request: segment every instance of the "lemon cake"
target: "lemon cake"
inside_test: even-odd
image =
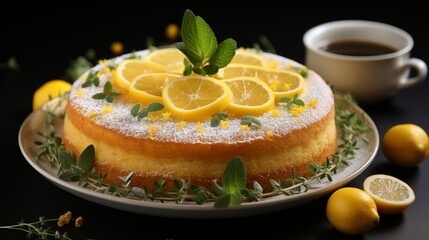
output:
[[[157,67],[137,67],[125,73],[122,64],[132,55],[128,54],[111,60],[101,62],[74,82],[69,97],[62,134],[63,141],[67,150],[78,154],[91,144],[95,147],[95,165],[97,172],[107,173],[106,183],[123,184],[119,177],[135,172],[131,186],[153,186],[153,182],[163,179],[167,181],[167,188],[172,186],[172,180],[179,178],[190,181],[194,184],[210,188],[213,180],[221,181],[223,170],[230,160],[239,155],[244,160],[247,176],[247,183],[250,187],[255,180],[266,190],[271,190],[270,179],[279,180],[289,178],[293,168],[297,176],[310,176],[309,166],[312,162],[320,164],[336,151],[337,143],[337,134],[334,119],[335,114],[333,93],[321,77],[312,71],[308,71],[308,77],[301,79],[298,94],[288,98],[284,104],[276,94],[269,106],[253,115],[238,111],[235,115],[233,107],[215,111],[225,112],[229,116],[220,119],[219,124],[213,126],[212,113],[200,113],[191,118],[174,113],[169,105],[174,104],[175,98],[169,98],[173,103],[164,102],[167,85],[182,78],[180,64],[159,63]],[[168,76],[178,79],[172,80],[167,76],[157,91],[149,101],[143,101],[133,94],[130,87],[135,81],[120,84],[119,74],[132,74],[133,71],[152,72],[174,72]],[[258,70],[254,77],[275,78],[269,74],[262,75],[263,69],[276,69],[282,71],[303,66],[294,61],[278,55],[266,53],[259,54],[252,52],[254,59],[262,59],[266,65],[253,68]],[[190,76],[195,79],[204,78],[220,81],[228,77],[232,68],[245,68],[247,67],[234,61],[214,77]],[[144,111],[149,102],[158,102],[166,106],[161,111],[147,112],[143,116],[131,113],[136,104],[141,104],[137,111]],[[148,50],[133,53],[143,61],[148,61],[150,54]],[[244,115],[251,115],[251,119],[257,119],[257,124],[243,124]],[[88,78],[96,75],[99,83],[88,84]],[[265,82],[262,87],[276,88],[274,82]],[[294,97],[298,99],[304,104],[286,103]],[[94,98],[102,92],[106,98]],[[245,58],[247,54],[236,54],[239,62],[238,57]],[[234,96],[228,100],[230,105],[235,101]],[[112,82],[111,89],[105,87],[108,82]],[[108,99],[109,93],[116,93]],[[111,70],[113,65],[117,66],[115,70]]]

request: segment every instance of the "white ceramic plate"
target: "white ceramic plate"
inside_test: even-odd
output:
[[[36,132],[41,130],[45,120],[45,113],[41,110],[31,113],[25,120],[20,129],[18,139],[20,148],[25,158],[31,166],[50,181],[66,191],[93,202],[110,207],[127,211],[149,215],[166,217],[187,218],[217,218],[238,217],[261,214],[280,210],[300,205],[318,198],[346,184],[355,178],[367,168],[374,158],[377,152],[379,145],[379,136],[376,126],[370,117],[360,108],[356,105],[352,105],[349,109],[358,115],[362,115],[371,129],[365,136],[369,143],[359,142],[356,157],[352,160],[350,165],[346,167],[340,167],[335,175],[333,175],[333,182],[326,181],[321,183],[314,181],[310,184],[311,189],[306,192],[290,196],[281,195],[272,197],[265,198],[259,202],[245,203],[239,206],[219,209],[215,209],[211,203],[203,205],[197,205],[193,203],[188,203],[180,204],[165,202],[164,203],[148,201],[136,200],[123,197],[118,197],[84,188],[79,186],[75,183],[66,182],[58,178],[56,174],[56,170],[46,161],[36,160],[37,149],[34,143],[37,137]],[[62,129],[57,129],[59,135]]]

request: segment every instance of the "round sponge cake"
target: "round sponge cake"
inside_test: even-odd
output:
[[[306,105],[294,108],[277,105],[274,110],[257,117],[262,125],[243,130],[239,119],[229,119],[226,126],[211,127],[210,121],[196,122],[186,122],[173,118],[167,113],[154,114],[139,120],[130,113],[136,102],[130,98],[126,91],[114,87],[114,91],[123,93],[111,103],[101,100],[92,99],[92,95],[103,92],[104,83],[113,79],[107,64],[118,63],[124,60],[127,55],[98,64],[93,70],[101,72],[99,87],[94,86],[82,88],[87,73],[74,82],[69,98],[62,135],[66,149],[78,154],[90,144],[94,145],[96,153],[95,164],[97,172],[107,173],[106,182],[120,185],[124,183],[118,178],[135,172],[131,185],[140,187],[145,184],[150,190],[154,181],[167,180],[167,188],[172,187],[172,180],[179,178],[190,181],[194,184],[210,188],[213,180],[221,181],[223,171],[228,162],[237,155],[243,159],[246,169],[248,186],[251,186],[255,180],[266,190],[271,190],[270,179],[277,180],[289,178],[293,168],[297,176],[310,176],[309,165],[313,162],[320,164],[336,151],[337,143],[337,135],[334,118],[335,113],[333,92],[320,76],[310,70],[306,81],[304,91],[299,97]],[[279,55],[264,54],[268,59],[279,62],[279,67],[285,69],[290,65],[301,66],[297,63]],[[149,52],[145,50],[136,53],[143,59]]]

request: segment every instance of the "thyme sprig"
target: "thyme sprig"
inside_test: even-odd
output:
[[[50,223],[55,222],[58,227],[61,228],[70,223],[74,221],[74,225],[77,229],[81,227],[83,223],[83,218],[80,216],[74,220],[72,217],[72,213],[69,211],[62,215],[57,218],[51,218],[47,219],[41,215],[37,221],[31,222],[26,222],[22,220],[16,224],[12,225],[4,226],[0,226],[0,229],[17,230],[22,231],[27,233],[27,239],[56,239],[71,240],[67,232],[62,233],[58,230],[51,229]]]
[[[82,186],[100,192],[122,197],[152,201],[173,201],[179,204],[189,200],[198,204],[213,202],[214,207],[236,206],[246,202],[260,201],[265,198],[282,194],[288,196],[302,193],[311,189],[311,182],[333,181],[332,175],[336,174],[339,167],[349,165],[356,155],[358,141],[364,139],[364,134],[370,130],[363,117],[359,117],[353,112],[344,107],[344,103],[349,104],[348,101],[336,102],[336,124],[340,132],[341,140],[337,152],[327,157],[323,164],[310,163],[309,168],[312,175],[307,177],[297,177],[295,171],[292,167],[290,178],[284,179],[270,179],[272,189],[263,189],[258,182],[254,182],[252,188],[246,187],[246,174],[243,160],[238,156],[232,159],[225,168],[222,178],[222,185],[213,180],[212,185],[213,192],[201,186],[193,184],[190,180],[178,179],[173,180],[173,187],[166,189],[167,183],[164,179],[154,182],[151,188],[147,186],[135,187],[131,184],[134,176],[133,172],[119,179],[124,183],[120,186],[103,183],[107,173],[97,173],[93,165],[95,154],[94,146],[89,145],[78,158],[76,162],[73,161],[71,153],[65,152],[60,138],[55,135],[55,127],[56,121],[52,119],[54,114],[47,113],[45,133],[39,133],[42,139],[35,144],[41,149],[38,159],[47,159],[58,171],[58,175],[62,180],[77,182]],[[137,104],[133,107],[132,114],[138,117],[141,112],[141,105]],[[245,118],[249,123],[258,125],[254,118]],[[159,105],[155,104],[151,108],[158,109]]]

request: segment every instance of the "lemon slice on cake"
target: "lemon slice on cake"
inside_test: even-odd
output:
[[[291,71],[278,69],[266,69],[262,67],[258,66],[252,66],[241,64],[231,64],[226,67],[219,70],[216,77],[223,78],[231,78],[235,77],[244,76],[255,77],[265,82],[274,91],[276,102],[282,97],[288,97],[292,98],[296,94],[300,95],[303,91],[305,86],[305,81],[303,77],[299,74]]]
[[[214,78],[202,76],[186,76],[170,81],[164,88],[162,94],[162,99],[166,109],[172,113],[176,117],[188,121],[197,121],[210,119],[212,115],[219,113],[228,107],[232,100],[232,93],[227,84]]]
[[[129,59],[121,62],[118,66],[113,76],[114,82],[116,84],[120,87],[124,89],[128,89],[132,81],[137,77],[143,74],[147,73],[162,72],[166,72],[166,68],[158,63],[148,61],[133,59]]]
[[[184,70],[184,60],[186,57],[179,49],[175,48],[166,48],[162,49],[158,49],[151,52],[143,59],[150,62],[153,62],[161,65],[165,67],[168,72],[182,74]]]
[[[264,82],[256,78],[252,77],[238,77],[222,80],[227,84],[231,90],[233,94],[233,99],[230,105],[228,106],[227,111],[238,115],[261,115],[266,112],[270,111],[274,106],[275,102],[275,98],[274,93],[270,87]]]
[[[232,60],[231,59],[231,64],[236,64],[253,65],[257,66],[266,67],[270,64],[267,63],[269,63],[265,57],[260,54],[256,53],[251,50],[248,50],[240,49],[238,50],[237,50]]]
[[[165,85],[170,81],[177,78],[182,76],[178,74],[168,73],[149,73],[147,74],[143,74],[135,78],[131,83],[129,90],[130,95],[139,100],[145,102],[162,102],[162,91]]]

